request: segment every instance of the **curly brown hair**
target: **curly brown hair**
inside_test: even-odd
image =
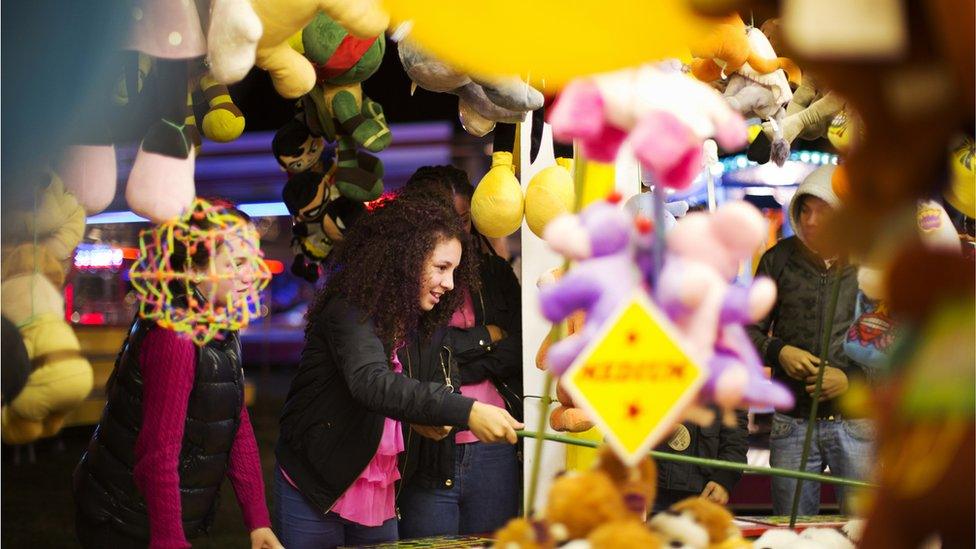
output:
[[[336,295],[343,296],[373,321],[377,336],[386,344],[398,343],[408,334],[417,333],[424,338],[428,338],[436,327],[447,325],[453,312],[461,305],[464,290],[474,291],[478,289],[477,254],[472,252],[471,240],[451,206],[431,201],[399,197],[386,203],[364,216],[352,227],[332,251],[323,286],[308,309],[306,334],[314,325],[329,299]],[[420,308],[421,278],[425,264],[439,243],[451,239],[460,240],[463,254],[454,274],[455,289],[444,296],[431,312],[423,312]]]

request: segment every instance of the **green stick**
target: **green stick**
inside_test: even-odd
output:
[[[820,358],[814,392],[811,397],[812,402],[801,456],[799,471],[805,473],[808,460],[821,392],[824,373],[828,363],[829,346],[834,317],[839,297],[840,282],[844,266],[843,261],[836,264],[837,271],[834,279],[822,335],[820,353]],[[790,528],[795,527],[803,482],[802,478],[797,477],[793,498],[790,519]]]
[[[734,470],[764,475],[802,479],[838,485],[863,488],[873,488],[872,484],[862,481],[801,471],[787,469],[755,466],[742,463],[719,460],[655,451],[650,451],[650,455],[657,460],[689,463],[708,468]],[[597,448],[600,444],[595,441],[574,438],[561,435],[545,434],[541,437],[536,433],[524,431],[517,431],[519,436],[527,438],[541,438],[570,445],[593,448]]]

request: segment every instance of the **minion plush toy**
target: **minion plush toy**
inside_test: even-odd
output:
[[[346,228],[352,225],[365,210],[363,203],[351,200],[341,195],[331,179],[331,173],[324,174],[314,171],[305,171],[292,176],[283,188],[283,200],[293,218],[293,233],[292,246],[295,256],[291,269],[292,273],[313,283],[319,278],[318,265],[325,260],[336,242],[340,241]]]

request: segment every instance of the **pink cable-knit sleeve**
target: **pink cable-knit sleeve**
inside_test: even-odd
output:
[[[231,451],[228,472],[237,500],[242,511],[244,522],[249,531],[271,525],[267,506],[259,452],[254,433],[249,417],[246,406],[242,406],[240,424]]]
[[[190,549],[183,530],[178,468],[189,397],[193,386],[195,370],[195,348],[190,341],[169,330],[153,328],[144,338],[140,354],[143,382],[143,421],[135,446],[134,480],[146,501],[150,526],[150,549]]]

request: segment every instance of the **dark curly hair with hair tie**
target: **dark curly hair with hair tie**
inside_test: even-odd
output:
[[[479,285],[477,273],[477,254],[473,253],[470,237],[450,205],[423,200],[399,197],[384,204],[360,219],[332,251],[323,286],[308,309],[306,335],[317,320],[329,299],[340,294],[373,321],[377,336],[386,344],[392,344],[415,332],[424,338],[428,338],[436,327],[447,325],[453,313],[461,304],[464,289],[476,291]],[[456,238],[462,246],[461,260],[454,273],[454,290],[445,294],[438,304],[429,312],[422,311],[420,307],[422,277],[426,263],[439,243]]]

